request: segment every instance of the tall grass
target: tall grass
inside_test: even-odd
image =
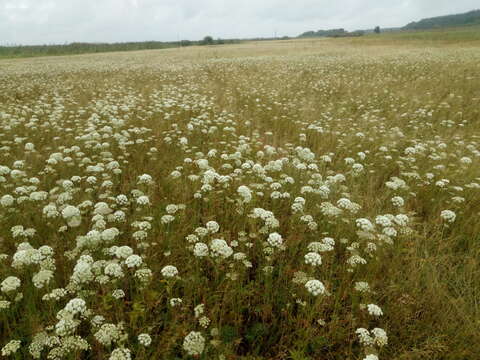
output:
[[[55,58],[0,61],[0,255],[0,305],[0,347],[17,340],[3,350],[14,358],[91,359],[312,359],[476,359],[480,351],[480,318],[478,298],[480,288],[479,161],[480,49],[470,46],[418,46],[402,39],[391,40],[387,46],[344,39],[251,43],[222,47]],[[357,335],[361,328],[370,330],[371,343]],[[325,288],[314,294],[311,280],[319,280]],[[151,344],[142,340],[141,334],[148,334]],[[311,262],[321,256],[321,265]],[[387,340],[378,329],[386,330]]]

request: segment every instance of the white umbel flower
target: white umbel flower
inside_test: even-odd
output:
[[[325,293],[325,288],[322,282],[318,280],[314,279],[312,280],[310,280],[305,283],[305,287],[308,291],[310,293],[314,296],[317,296]]]
[[[223,258],[227,258],[233,254],[233,249],[227,244],[225,240],[221,239],[213,239],[210,245],[212,252],[215,256],[218,256]]]
[[[183,343],[183,347],[186,352],[191,356],[200,355],[203,351],[205,347],[205,339],[200,332],[191,331],[185,338]]]
[[[359,339],[359,342],[364,346],[372,346],[374,341],[370,334],[370,333],[367,329],[363,328],[358,328],[356,331],[356,333]]]
[[[360,219],[356,219],[356,223],[357,227],[364,231],[365,231],[369,232],[374,230],[374,227],[372,223],[368,219],[364,218],[358,218]]]
[[[13,196],[9,195],[5,195],[0,198],[0,205],[2,205],[4,207],[12,206],[14,204],[15,200],[15,199]]]
[[[129,268],[137,267],[141,265],[142,263],[142,258],[138,255],[133,254],[135,255],[130,255],[125,261],[126,266]]]
[[[124,274],[120,265],[116,263],[111,263],[107,265],[104,270],[105,275],[107,275],[116,278],[120,278],[124,276]]]
[[[387,333],[383,329],[379,328],[375,328],[371,331],[374,336],[374,342],[377,346],[382,347],[386,345],[387,345],[388,341]]]
[[[166,265],[168,266],[163,267],[161,271],[162,275],[167,278],[176,277],[174,276],[178,275],[178,269],[174,266],[170,265]]]
[[[306,254],[304,258],[305,258],[305,263],[309,265],[316,266],[317,266],[321,265],[322,261],[321,255],[315,252],[310,252]]]
[[[402,207],[404,204],[404,200],[403,198],[399,196],[396,196],[391,199],[392,204],[397,207]]]
[[[15,290],[21,286],[21,282],[19,278],[13,276],[9,276],[5,280],[4,279],[0,285],[0,290],[5,293],[10,292]]]
[[[1,350],[2,357],[3,356],[8,356],[13,354],[17,352],[18,349],[20,348],[21,342],[20,340],[12,340],[6,344]]]
[[[246,203],[250,202],[252,198],[252,193],[250,189],[246,186],[244,185],[242,185],[238,187],[237,191],[242,198],[243,198],[243,202]]]
[[[80,210],[76,207],[71,205],[67,205],[61,212],[63,217],[67,222],[67,224],[71,227],[78,227],[81,223],[81,214]]]
[[[74,206],[68,205],[62,210],[62,214],[63,218],[68,219],[73,217],[80,216],[80,210]]]
[[[455,221],[456,217],[456,213],[450,210],[443,210],[440,215],[443,220],[449,223],[453,223]]]
[[[131,360],[131,353],[129,349],[122,348],[118,348],[114,350],[113,350],[109,358],[109,360]]]
[[[272,233],[270,233],[268,238],[267,241],[271,247],[278,247],[282,245],[283,241],[282,236],[276,232]]]
[[[65,310],[73,315],[78,314],[82,314],[87,310],[86,303],[83,299],[79,298],[76,298],[71,300],[66,304],[65,309]]]
[[[195,244],[193,252],[196,257],[204,257],[208,256],[209,251],[208,247],[205,243],[199,242]]]
[[[152,340],[149,334],[143,333],[139,335],[138,336],[137,338],[139,343],[144,346],[147,347],[151,344]]]
[[[369,314],[375,317],[379,317],[383,315],[383,313],[382,309],[378,306],[374,304],[368,304],[367,307]]]
[[[210,221],[206,223],[206,227],[207,229],[210,233],[214,233],[218,232],[220,227],[218,223],[215,221]]]
[[[149,196],[141,195],[143,196],[139,196],[136,200],[137,204],[140,205],[150,205],[150,201],[148,197]]]

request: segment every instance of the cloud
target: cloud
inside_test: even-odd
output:
[[[207,34],[222,38],[271,36],[276,32],[280,35],[294,36],[305,31],[341,27],[351,30],[370,28],[379,25],[383,27],[404,25],[408,22],[428,17],[466,11],[479,7],[478,0],[460,0],[455,2],[444,0],[338,0],[334,2],[329,0],[129,0],[0,0],[0,44],[45,44],[81,41],[86,42],[111,42],[152,40],[169,41],[180,39],[201,39]]]

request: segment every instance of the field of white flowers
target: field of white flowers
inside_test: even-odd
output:
[[[463,46],[433,47],[358,44],[335,40],[252,43],[233,46],[0,61],[0,348],[2,357],[17,359],[224,359],[330,360],[335,359],[479,359],[480,350],[480,48]]]

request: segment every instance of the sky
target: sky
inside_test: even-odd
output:
[[[277,0],[0,0],[0,45],[63,44],[73,42],[118,42],[158,40],[156,41],[198,40],[209,34],[215,38],[245,38],[283,36],[296,36],[306,31],[319,29],[344,28],[350,31],[376,27],[397,27],[422,18],[463,12],[480,8],[480,0]]]

